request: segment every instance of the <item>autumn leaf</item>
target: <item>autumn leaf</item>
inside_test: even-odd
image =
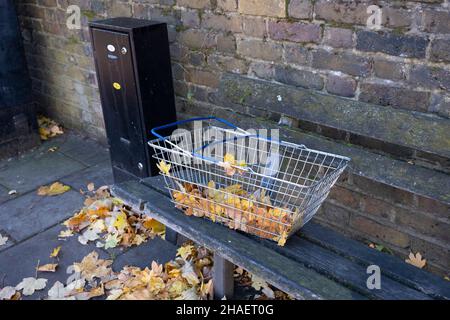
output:
[[[94,182],[93,184],[92,182],[88,184],[87,187],[88,191],[92,192],[93,190],[94,192],[95,188]]]
[[[165,232],[165,226],[156,220],[154,219],[148,218],[150,219],[145,220],[143,224],[144,227],[149,230],[156,234],[161,234]]]
[[[7,242],[9,238],[5,236],[2,236],[0,233],[0,246],[5,245]]]
[[[55,182],[49,186],[42,186],[38,188],[37,193],[38,195],[43,196],[53,196],[61,194],[66,192],[70,190],[71,188],[59,182]]]
[[[58,238],[65,238],[73,236],[73,231],[69,229],[65,230],[63,230],[59,233]]]
[[[105,249],[114,248],[118,245],[119,241],[118,234],[108,234],[108,235],[105,242],[104,247]]]
[[[181,246],[177,251],[177,256],[180,256],[182,259],[187,260],[193,253],[194,247],[191,245],[184,245],[186,246]]]
[[[252,286],[255,290],[259,291],[264,288],[269,286],[268,285],[267,282],[261,278],[256,276],[252,274],[251,277],[252,282]]]
[[[54,248],[51,253],[50,256],[50,258],[54,258],[58,257],[59,253],[61,249],[61,246],[57,246],[59,247]]]
[[[410,259],[406,259],[405,262],[421,269],[426,265],[426,259],[423,259],[421,254],[418,251],[415,255],[411,252],[410,251],[409,258]]]
[[[166,163],[165,161],[161,160],[157,166],[161,173],[167,175],[169,175],[169,172],[171,168],[171,165]]]
[[[114,227],[116,227],[119,231],[124,229],[129,226],[127,219],[127,216],[125,212],[121,211],[117,216],[115,221],[114,223]]]
[[[46,265],[39,266],[37,269],[37,271],[44,272],[56,272],[56,268],[58,267],[58,264],[44,264]]]
[[[9,300],[16,294],[16,290],[15,288],[10,286],[6,286],[0,290],[0,300]]]
[[[37,279],[32,277],[27,277],[29,278],[25,278],[14,288],[17,290],[22,290],[23,295],[27,296],[31,295],[36,291],[44,289],[46,287],[47,279],[41,278]]]

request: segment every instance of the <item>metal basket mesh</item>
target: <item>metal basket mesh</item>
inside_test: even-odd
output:
[[[161,164],[170,165],[170,169],[163,173],[166,185],[176,206],[187,214],[206,218],[226,225],[231,228],[284,243],[286,239],[311,219],[327,196],[330,190],[348,163],[348,158],[307,148],[303,146],[280,141],[275,141],[254,135],[247,135],[217,127],[210,127],[183,131],[162,139],[156,139],[149,142],[155,151],[153,156]],[[173,147],[173,142],[185,150],[196,150],[189,154]],[[229,158],[234,159],[234,166],[228,166]],[[199,139],[205,143],[199,146],[194,144]]]

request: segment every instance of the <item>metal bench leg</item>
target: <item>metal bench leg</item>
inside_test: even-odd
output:
[[[172,229],[166,226],[165,235],[165,240],[171,243],[172,244],[177,245],[178,233]]]
[[[215,299],[221,299],[225,296],[228,300],[229,299],[233,298],[234,290],[234,280],[233,276],[234,270],[234,266],[232,263],[215,253],[214,254],[213,276],[214,296]]]

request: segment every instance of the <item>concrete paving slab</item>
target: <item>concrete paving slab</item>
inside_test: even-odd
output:
[[[22,194],[35,189],[42,185],[44,185],[57,180],[62,177],[70,174],[85,168],[86,166],[77,161],[57,152],[40,152],[38,153],[34,153],[26,157],[11,161],[5,166],[0,169],[0,184],[7,188],[17,190],[18,194]]]
[[[102,250],[95,247],[95,242],[85,246],[79,243],[76,236],[68,238],[64,241],[58,240],[58,235],[61,230],[65,229],[65,226],[57,225],[11,248],[0,253],[0,279],[3,279],[5,286],[16,286],[24,277],[34,277],[36,273],[35,269],[38,262],[42,265],[49,263],[58,263],[58,267],[56,273],[44,272],[38,272],[38,277],[48,279],[47,285],[44,290],[35,292],[32,296],[23,297],[29,299],[41,299],[47,297],[47,292],[57,280],[65,284],[70,274],[66,273],[67,267],[71,265],[75,262],[81,261],[83,257],[93,251],[99,252],[99,258],[109,259],[108,254]],[[58,259],[50,258],[49,256],[53,249],[58,246],[62,246]]]
[[[152,261],[155,261],[160,264],[163,264],[171,260],[175,259],[177,247],[170,243],[158,237],[153,238],[155,239],[151,239],[137,247],[132,247],[120,255],[115,258],[113,265],[113,270],[117,271],[122,269],[125,265],[130,265],[144,268],[151,265]]]
[[[66,177],[61,179],[61,182],[72,187],[73,189],[77,191],[81,189],[86,190],[89,183],[93,182],[96,188],[100,187],[104,185],[109,185],[113,184],[113,177],[112,172],[111,165],[109,161],[105,161],[93,166],[74,173]]]
[[[8,201],[1,206],[0,213],[0,226],[9,234],[19,242],[54,225],[70,217],[79,209],[83,206],[84,197],[77,191],[71,190],[60,195],[50,197],[37,195],[34,191],[13,200]]]
[[[74,136],[58,149],[58,151],[71,158],[81,162],[86,165],[90,166],[109,160],[109,150],[104,146],[90,139]]]

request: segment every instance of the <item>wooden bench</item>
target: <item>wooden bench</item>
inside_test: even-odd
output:
[[[269,283],[298,299],[450,299],[450,282],[410,265],[395,257],[370,248],[313,222],[309,222],[298,234],[289,239],[284,247],[280,247],[274,242],[257,238],[200,218],[186,216],[182,211],[175,209],[163,184],[161,177],[154,177],[136,181],[129,181],[114,185],[112,189],[113,195],[120,198],[133,209],[148,215],[166,225],[168,229],[166,238],[175,241],[174,235],[178,233],[209,249],[214,252],[214,279],[215,297],[220,298],[225,295],[230,299],[233,294],[233,266],[237,265],[264,279]],[[371,265],[378,265],[381,271],[381,289],[368,289],[366,284],[369,275],[366,268]]]

